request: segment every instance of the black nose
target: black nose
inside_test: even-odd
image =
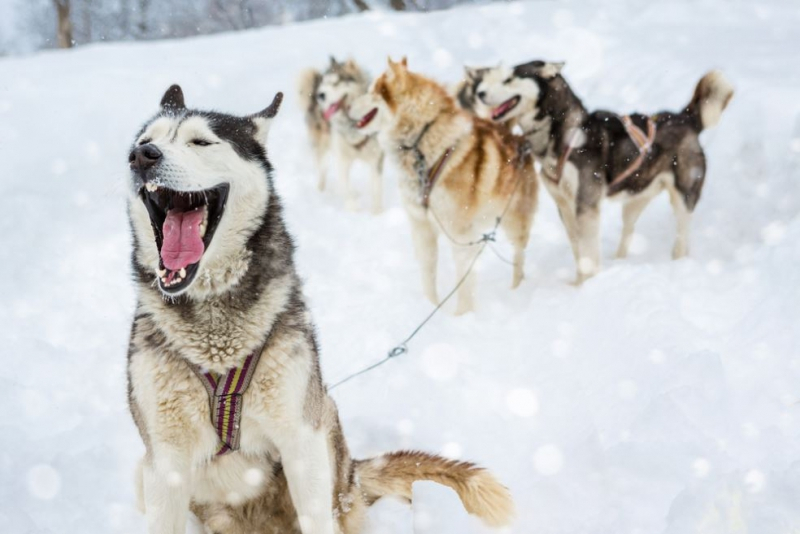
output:
[[[323,92],[321,92],[317,94],[317,96],[318,100],[323,101],[325,100],[325,93]]]
[[[145,171],[157,163],[162,157],[162,153],[154,144],[145,144],[135,148],[129,155],[129,162],[131,170]]]
[[[486,91],[479,91],[477,94],[478,98],[482,101],[484,101],[486,96]]]

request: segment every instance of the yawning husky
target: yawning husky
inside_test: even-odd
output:
[[[578,268],[578,283],[596,273],[600,264],[599,235],[600,202],[606,197],[622,199],[623,203],[623,232],[616,256],[621,258],[627,255],[635,223],[648,203],[663,190],[668,191],[677,222],[677,235],[673,251],[674,259],[687,255],[691,216],[699,200],[706,173],[706,158],[699,141],[699,133],[716,125],[733,94],[733,88],[719,71],[710,72],[701,79],[688,106],[679,112],[660,112],[651,116],[636,114],[622,116],[606,111],[588,112],[560,73],[563,64],[533,61],[511,68],[497,67],[474,70],[472,94],[495,122],[514,121],[527,137],[542,165],[545,185],[555,200],[569,237]]]
[[[182,90],[175,85],[164,94],[160,110],[138,133],[130,152],[131,186],[129,213],[133,234],[133,264],[138,300],[131,332],[128,359],[130,409],[147,450],[139,468],[138,493],[150,534],[184,534],[187,512],[192,509],[210,533],[356,534],[361,531],[367,507],[385,494],[410,498],[414,480],[433,480],[455,489],[468,511],[497,526],[508,523],[514,508],[508,491],[488,472],[473,465],[418,452],[391,453],[368,460],[351,460],[339,422],[337,410],[322,381],[314,329],[293,262],[294,244],[283,223],[280,200],[274,190],[266,146],[267,130],[281,103],[280,93],[266,110],[244,117],[186,109]]]
[[[325,188],[325,171],[322,161],[329,142],[328,136],[332,134],[333,148],[337,159],[340,184],[348,209],[355,209],[356,201],[350,186],[351,165],[357,160],[364,161],[370,168],[372,212],[377,214],[382,208],[382,187],[383,153],[374,137],[358,130],[348,116],[347,110],[355,99],[365,93],[369,84],[368,76],[352,59],[342,63],[331,57],[330,64],[325,72],[310,70],[306,71],[301,75],[299,88],[302,102],[306,111],[306,120],[320,173],[319,184],[320,190]]]
[[[508,130],[462,111],[442,87],[433,81],[407,69],[407,61],[396,63],[389,60],[389,69],[374,81],[369,93],[354,103],[350,112],[363,132],[376,133],[383,148],[396,162],[401,171],[400,188],[403,202],[411,223],[416,252],[422,267],[423,292],[435,304],[439,303],[436,287],[437,251],[437,235],[440,230],[451,239],[458,280],[466,275],[477,250],[464,244],[477,240],[495,225],[497,218],[504,214],[501,225],[514,247],[512,288],[518,286],[524,275],[524,255],[536,207],[537,183],[535,171],[524,140],[511,135]],[[459,288],[456,314],[473,310],[473,276],[469,275]]]

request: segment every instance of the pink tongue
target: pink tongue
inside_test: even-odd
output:
[[[168,212],[163,226],[163,242],[161,250],[161,257],[165,267],[173,271],[179,270],[199,261],[204,252],[204,244],[199,229],[205,215],[206,207],[202,207],[188,212],[183,212],[173,209]]]
[[[503,114],[510,106],[512,102],[508,101],[502,104],[496,108],[495,109],[493,113],[493,118],[496,118]]]
[[[325,120],[330,120],[331,117],[337,112],[340,107],[341,103],[341,100],[337,102],[328,107],[325,111],[323,115]]]

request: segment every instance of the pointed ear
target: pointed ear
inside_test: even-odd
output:
[[[400,62],[403,67],[407,69],[408,67],[408,63],[407,58],[405,55]]]
[[[186,109],[182,90],[180,86],[176,84],[174,84],[166,91],[161,100],[160,105],[162,110],[176,112]]]
[[[485,68],[473,67],[465,66],[464,68],[466,76],[473,81],[477,81],[481,79],[486,70]]]
[[[263,110],[250,116],[257,129],[255,138],[265,146],[267,139],[272,120],[277,114],[280,108],[283,98],[283,92],[278,92],[269,106]]]
[[[549,79],[554,77],[559,74],[564,65],[564,62],[547,62],[536,60],[527,63],[515,66],[513,70],[515,76],[524,77],[530,77],[537,76],[541,78]]]
[[[552,78],[559,74],[564,66],[566,62],[546,62],[539,72],[539,76],[546,78]]]
[[[332,70],[336,69],[340,64],[337,61],[333,55],[329,56],[330,61],[329,68]]]

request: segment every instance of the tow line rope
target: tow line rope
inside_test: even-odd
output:
[[[369,372],[400,356],[409,352],[408,344],[457,292],[471,273],[478,259],[489,245],[496,240],[496,234],[498,229],[509,209],[522,181],[521,175],[518,175],[514,188],[504,209],[499,217],[497,217],[494,225],[490,232],[486,233],[479,239],[466,243],[457,242],[449,235],[433,210],[429,209],[449,240],[459,246],[481,246],[471,261],[465,273],[449,293],[440,302],[413,330],[408,336],[390,350],[384,358],[360,370],[349,375],[330,386],[327,390],[331,391],[353,379]]]

